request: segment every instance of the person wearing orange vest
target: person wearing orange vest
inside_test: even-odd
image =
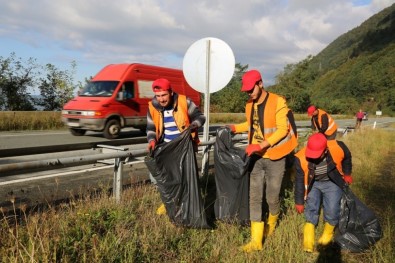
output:
[[[309,117],[310,115],[311,119],[311,126],[313,131],[315,132],[319,132],[325,135],[328,140],[332,140],[336,138],[337,132],[337,125],[334,120],[329,114],[313,105],[312,105],[308,108],[307,112]]]
[[[327,140],[325,136],[319,132],[308,137],[307,146],[296,153],[294,161],[296,173],[295,184],[295,208],[299,214],[304,213],[306,221],[304,228],[304,239],[303,243],[304,251],[309,252],[313,252],[315,243],[315,229],[319,220],[321,201],[323,206],[324,221],[325,221],[323,233],[318,241],[319,245],[326,246],[331,243],[334,233],[334,228],[338,224],[340,215],[340,202],[345,184],[351,184],[353,180],[351,175],[352,171],[352,158],[351,153],[348,148],[343,142],[335,140]]]
[[[148,151],[153,151],[158,143],[167,142],[171,141],[179,136],[184,130],[188,128],[192,130],[192,139],[197,143],[199,139],[197,132],[197,129],[205,123],[206,118],[192,100],[183,95],[173,92],[169,81],[163,78],[159,78],[153,82],[152,86],[155,96],[149,103],[147,115],[147,129],[146,127],[148,145],[147,148]],[[166,209],[163,203],[155,212],[159,215],[166,214]],[[150,180],[156,185],[156,181],[150,173]]]
[[[251,157],[251,161],[253,165],[250,175],[249,200],[251,228],[251,241],[240,248],[247,253],[258,250],[262,250],[262,242],[264,237],[270,236],[273,232],[276,225],[280,210],[280,200],[279,195],[286,164],[286,156],[292,152],[297,145],[297,139],[295,126],[290,124],[289,115],[292,113],[287,106],[284,98],[276,94],[267,92],[264,88],[261,74],[256,70],[250,70],[243,75],[241,91],[246,92],[249,96],[246,106],[246,122],[234,125],[227,125],[233,133],[248,132],[248,136],[249,144],[246,149],[247,155]],[[266,192],[266,201],[268,204],[269,210],[267,221],[263,219],[262,205],[264,192]]]

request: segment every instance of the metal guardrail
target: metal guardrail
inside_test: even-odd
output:
[[[95,163],[96,161],[117,158],[127,158],[131,159],[137,157],[141,157],[148,154],[148,152],[146,149],[136,150],[132,150],[128,151],[128,148],[122,148],[113,146],[105,145],[97,145],[97,147],[111,149],[116,150],[116,152],[95,154],[82,156],[49,159],[45,160],[40,160],[23,162],[7,164],[0,165],[0,174],[12,171],[16,171],[31,170],[42,168],[47,168],[48,170],[81,165]],[[247,138],[245,135],[239,134],[233,137],[233,141],[239,141],[244,140]],[[209,141],[205,142],[201,142],[200,146],[204,146],[213,145],[215,142],[215,137]]]
[[[95,148],[98,145],[98,142],[87,142],[81,143],[82,142],[78,143],[67,144],[49,145],[44,145],[29,147],[24,148],[22,152],[19,148],[12,149],[14,148],[8,149],[0,149],[0,158],[14,156],[22,156],[39,154],[44,153],[51,153],[64,152],[78,150],[83,150],[91,148]],[[146,143],[146,138],[130,138],[113,140],[109,143],[114,146],[120,146],[130,144]],[[99,143],[107,143],[103,141]]]
[[[114,152],[72,157],[62,158],[58,158],[43,160],[30,161],[0,165],[0,174],[4,174],[13,171],[29,171],[46,168],[44,170],[49,170],[95,163],[101,160],[114,159],[114,161],[113,195],[118,202],[120,200],[122,187],[123,166],[126,160],[131,160],[137,157],[147,156],[148,152],[146,149],[136,150],[128,150],[128,148],[105,145],[97,145],[98,148],[102,148],[114,150]],[[243,141],[248,137],[244,134],[237,134],[231,139],[234,141]],[[208,148],[203,146],[212,146],[215,142],[215,137],[208,141],[201,142],[200,147]]]

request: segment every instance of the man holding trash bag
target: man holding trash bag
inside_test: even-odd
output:
[[[250,70],[243,75],[241,91],[246,92],[249,96],[246,106],[246,117],[247,121],[240,124],[227,126],[235,133],[244,132],[248,132],[248,136],[249,144],[246,149],[247,156],[251,156],[252,170],[250,174],[249,200],[251,228],[251,241],[240,248],[247,253],[262,249],[263,236],[270,236],[274,231],[280,211],[280,200],[279,196],[286,165],[286,156],[292,152],[297,145],[297,137],[291,119],[292,113],[287,106],[284,98],[273,93],[267,92],[264,88],[261,74],[256,70]],[[263,212],[262,205],[264,191],[266,194],[266,200],[269,207],[269,211],[267,221],[263,219]]]
[[[304,228],[304,239],[303,243],[304,251],[309,252],[313,252],[315,243],[315,228],[319,220],[321,201],[322,200],[325,224],[323,233],[318,241],[319,245],[324,246],[328,245],[332,241],[334,234],[334,228],[339,223],[340,209],[340,200],[342,199],[344,183],[351,184],[353,180],[351,175],[352,171],[352,158],[351,153],[348,148],[343,142],[335,140],[327,140],[324,134],[320,133],[315,133],[309,137],[306,147],[302,148],[295,156],[296,179],[295,180],[295,207],[298,213],[304,213],[306,221]]]
[[[147,114],[147,130],[146,128],[148,145],[147,149],[150,151],[154,150],[156,145],[163,142],[170,142],[179,136],[182,132],[188,128],[192,130],[192,138],[196,144],[199,140],[197,129],[205,123],[206,118],[192,100],[183,95],[178,94],[172,91],[171,84],[167,79],[159,78],[152,83],[152,88],[155,95],[151,102],[149,102],[149,108]],[[166,214],[166,209],[163,203],[156,211],[157,215]],[[150,175],[151,181],[156,182],[150,173]]]

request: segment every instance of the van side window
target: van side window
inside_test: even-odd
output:
[[[130,82],[125,82],[124,84],[124,88],[126,99],[129,99],[134,98],[134,83],[129,81]]]

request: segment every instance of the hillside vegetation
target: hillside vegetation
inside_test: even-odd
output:
[[[274,91],[284,95],[288,100],[289,105],[295,112],[304,112],[309,104],[315,104],[331,113],[354,113],[360,108],[373,112],[380,109],[387,114],[394,114],[395,108],[395,3],[367,20],[359,26],[340,36],[317,55],[308,57],[299,63],[287,65],[282,73],[276,77],[276,85],[269,87]]]

